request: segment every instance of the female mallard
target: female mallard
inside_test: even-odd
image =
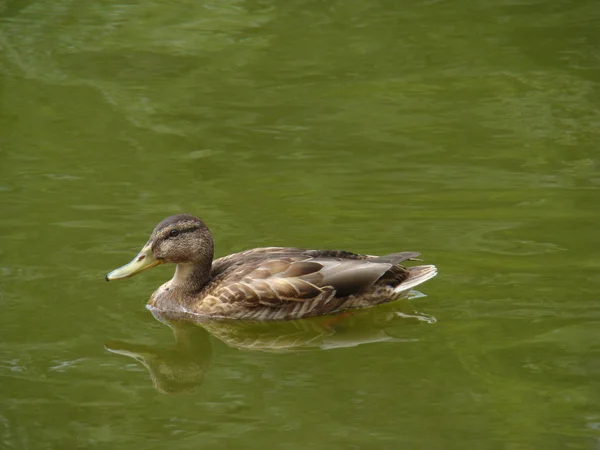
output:
[[[438,271],[434,265],[424,265],[405,268],[399,263],[416,258],[420,253],[410,252],[396,253],[384,256],[373,256],[333,250],[309,250],[296,248],[274,247],[252,249],[213,260],[213,241],[210,231],[200,219],[187,214],[179,214],[167,218],[157,225],[146,245],[130,263],[109,273],[106,277],[107,281],[129,277],[162,263],[177,263],[176,270],[173,278],[155,291],[147,305],[151,309],[218,318],[265,320],[288,320],[326,314],[352,308],[362,308],[392,301],[407,293],[414,287],[434,277]]]

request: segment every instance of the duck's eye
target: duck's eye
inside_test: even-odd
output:
[[[179,230],[175,229],[172,229],[169,233],[169,237],[177,237],[179,234]]]

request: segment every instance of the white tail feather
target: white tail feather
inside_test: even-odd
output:
[[[436,266],[432,265],[422,265],[418,266],[408,267],[409,273],[408,278],[394,289],[394,292],[399,293],[403,293],[423,283],[437,275],[437,270]]]

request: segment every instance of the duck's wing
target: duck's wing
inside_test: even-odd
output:
[[[233,255],[216,261],[213,267],[213,286],[208,296],[215,297],[219,302],[243,304],[247,309],[254,309],[260,319],[270,318],[301,317],[311,314],[324,314],[335,310],[341,305],[335,300],[358,294],[368,289],[380,280],[394,286],[406,279],[409,272],[397,263],[415,257],[415,253],[394,254],[382,258],[337,251],[324,251],[278,248],[258,249]],[[271,313],[274,317],[262,317]]]

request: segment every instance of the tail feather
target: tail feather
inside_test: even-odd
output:
[[[436,266],[432,265],[419,265],[421,266],[406,267],[409,272],[409,276],[400,284],[394,289],[394,292],[399,293],[404,293],[417,286],[436,276],[437,274],[437,270]]]

